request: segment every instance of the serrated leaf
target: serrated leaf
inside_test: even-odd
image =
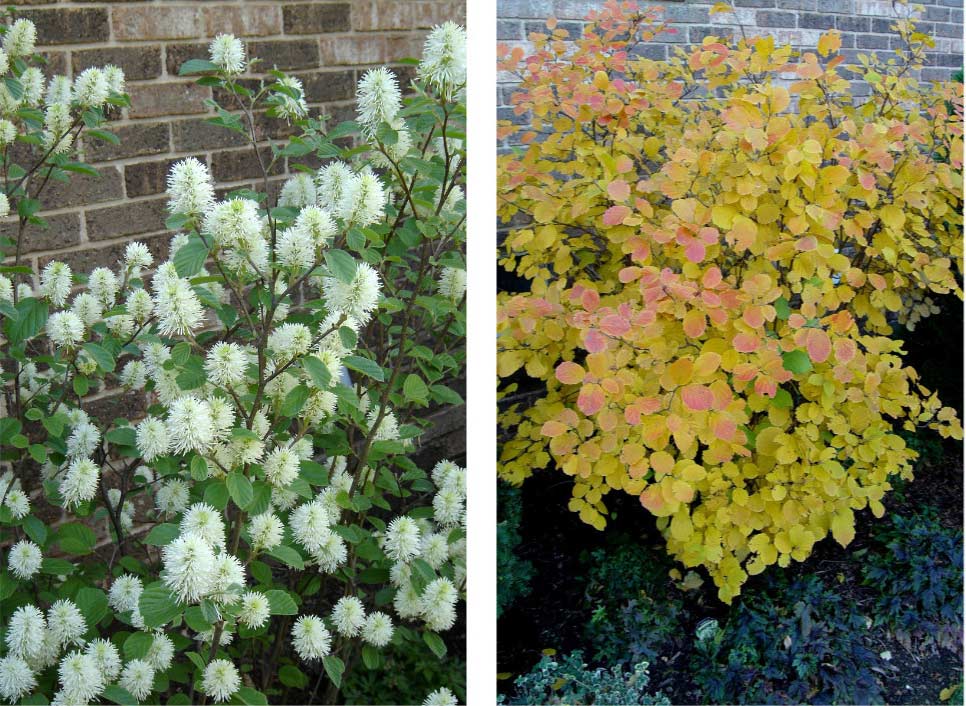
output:
[[[377,363],[361,356],[349,355],[343,361],[344,366],[349,369],[362,373],[375,380],[380,382],[384,382],[384,371]]]
[[[106,595],[103,590],[91,587],[84,587],[79,590],[74,600],[76,605],[85,618],[89,628],[97,624],[108,612],[108,600]]]
[[[447,649],[445,644],[441,637],[435,632],[427,631],[423,633],[423,639],[425,643],[436,656],[441,659],[445,656]]]
[[[281,590],[269,590],[265,594],[270,606],[271,615],[296,615],[298,611],[297,605],[288,592]]]
[[[178,71],[178,75],[183,76],[200,73],[216,72],[220,69],[217,65],[210,61],[202,59],[191,59],[181,64]]]
[[[169,523],[164,523],[153,527],[144,540],[145,544],[153,546],[163,546],[168,544],[180,535],[180,530],[177,525]]]
[[[326,251],[324,256],[327,267],[330,273],[339,280],[347,284],[352,283],[357,269],[357,262],[351,255],[341,250],[335,249]]]
[[[341,682],[345,667],[341,659],[333,655],[330,655],[323,658],[323,663],[326,673],[337,688],[341,688]]]
[[[159,583],[147,587],[143,590],[139,600],[139,609],[146,626],[150,628],[158,628],[168,623],[181,614],[182,610],[178,603],[176,598],[170,590]]]
[[[793,350],[782,354],[783,365],[784,369],[796,374],[804,374],[808,372],[812,369],[812,363],[806,352],[799,350]]]
[[[285,545],[278,545],[266,553],[271,556],[294,568],[301,570],[304,568],[304,561],[297,551]]]
[[[237,472],[233,472],[227,475],[226,483],[230,496],[235,504],[241,509],[245,509],[252,501],[254,494],[251,482],[248,478],[241,473]]]
[[[179,248],[175,254],[173,261],[176,270],[179,276],[184,278],[191,277],[197,274],[201,271],[208,257],[209,253],[208,248],[200,238],[191,238],[189,241]]]
[[[403,394],[407,400],[426,404],[429,390],[424,381],[418,375],[411,373],[405,379],[403,385]]]
[[[115,368],[115,364],[114,357],[103,347],[95,343],[84,343],[83,348],[97,364],[99,368],[105,372],[113,372]]]

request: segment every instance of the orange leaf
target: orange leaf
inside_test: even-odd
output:
[[[606,334],[611,336],[618,337],[622,336],[631,330],[630,322],[625,318],[616,314],[606,315],[601,321],[600,326],[601,330]]]
[[[692,338],[699,338],[705,332],[707,324],[705,314],[696,310],[690,310],[685,316],[683,320],[683,327],[685,334]]]
[[[551,420],[545,422],[541,429],[541,435],[553,438],[565,433],[568,431],[568,427],[559,421]]]
[[[608,195],[615,201],[625,201],[630,195],[630,188],[627,182],[620,180],[615,180],[610,183],[607,188]]]
[[[621,205],[616,205],[607,209],[607,210],[603,215],[603,221],[606,226],[615,226],[621,224],[626,217],[630,215],[631,211],[627,206]]]
[[[756,335],[745,333],[740,333],[735,335],[732,341],[732,345],[738,352],[749,353],[756,351],[761,343],[760,339]]]
[[[579,409],[587,416],[594,414],[603,407],[605,400],[605,396],[604,392],[599,385],[593,384],[587,384],[582,387],[578,397],[577,404]]]
[[[681,389],[681,396],[684,403],[689,409],[696,411],[704,411],[710,409],[714,402],[714,395],[708,388],[702,385],[688,385]]]
[[[571,362],[561,362],[556,369],[556,376],[559,381],[564,384],[576,384],[583,381],[585,374],[584,369],[578,364]]]
[[[716,437],[724,441],[730,442],[734,439],[737,429],[737,425],[733,420],[725,418],[720,418],[714,423],[713,430]]]
[[[831,342],[828,335],[824,330],[818,329],[809,329],[808,332],[806,345],[809,356],[815,363],[821,363],[828,359],[832,349]]]

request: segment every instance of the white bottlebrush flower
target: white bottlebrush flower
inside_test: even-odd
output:
[[[101,639],[97,639],[88,643],[85,649],[85,654],[94,660],[104,677],[105,681],[109,683],[114,681],[118,676],[121,670],[122,663],[117,648],[109,640]]]
[[[53,103],[46,108],[44,116],[44,132],[43,137],[44,147],[55,153],[63,153],[69,151],[73,142],[73,136],[71,132],[73,118],[68,103]]]
[[[10,205],[9,200],[5,194],[0,194],[0,218],[6,217],[10,212]]]
[[[93,658],[77,650],[64,657],[60,664],[58,675],[65,703],[88,703],[101,694],[106,686],[102,674]]]
[[[0,301],[13,302],[13,285],[10,279],[4,275],[0,275]]]
[[[80,503],[93,499],[96,494],[100,475],[100,468],[90,460],[85,458],[76,458],[70,464],[60,485],[60,492],[64,500],[64,506],[69,510]]]
[[[249,354],[243,347],[233,342],[221,342],[212,347],[207,354],[205,364],[205,371],[211,384],[227,387],[233,387],[243,382],[245,378],[245,372],[249,362]]]
[[[21,580],[28,580],[39,571],[42,561],[42,553],[38,545],[28,540],[20,540],[9,550],[8,559],[8,564],[11,571]]]
[[[384,411],[381,419],[378,419],[379,415],[379,408],[373,407],[367,415],[366,421],[374,440],[379,441],[394,441],[399,439],[399,428],[398,421],[394,413],[388,410]]]
[[[37,685],[36,677],[27,662],[16,656],[8,655],[0,660],[0,695],[10,703],[16,703],[24,696],[30,693]]]
[[[419,554],[420,542],[420,530],[417,524],[412,518],[405,516],[399,516],[389,523],[382,541],[383,550],[389,558],[395,561],[407,562]]]
[[[390,616],[382,612],[373,612],[367,616],[361,634],[363,641],[376,647],[383,647],[391,641],[394,632],[394,628]]]
[[[50,606],[46,616],[48,629],[59,643],[62,648],[71,643],[82,644],[82,637],[87,629],[86,620],[76,605],[68,599],[63,599],[57,601]]]
[[[101,303],[105,309],[109,309],[115,305],[119,287],[119,282],[114,272],[106,267],[99,267],[92,271],[88,279],[88,289]]]
[[[334,415],[336,410],[338,399],[334,393],[327,391],[315,392],[311,394],[304,404],[300,414],[305,420],[315,424],[320,424]]]
[[[312,175],[304,172],[299,172],[284,183],[278,198],[279,206],[287,207],[302,208],[315,205],[317,198],[315,183]]]
[[[168,413],[167,424],[168,431],[171,442],[171,452],[177,454],[191,452],[206,453],[214,441],[215,431],[210,408],[206,402],[190,395],[180,397],[171,403]]]
[[[331,636],[322,619],[314,615],[305,615],[298,618],[292,629],[292,641],[295,651],[303,661],[320,659],[328,655],[331,649]]]
[[[218,34],[209,45],[209,54],[211,62],[230,75],[236,75],[244,72],[246,67],[245,49],[241,41],[231,34]]]
[[[160,343],[154,342],[147,344],[144,348],[143,359],[153,376],[160,376],[164,369],[163,366],[171,357],[171,349]]]
[[[153,688],[155,670],[153,666],[145,660],[135,659],[127,663],[124,668],[119,681],[120,686],[128,691],[134,698],[140,702],[144,701],[150,694]]]
[[[299,475],[300,459],[290,448],[279,448],[274,449],[265,459],[263,465],[267,481],[274,486],[282,488],[288,487]]]
[[[157,457],[165,455],[169,452],[171,443],[167,425],[162,420],[152,416],[148,416],[136,426],[136,444],[145,462],[151,462]]]
[[[28,496],[20,489],[14,489],[7,492],[4,504],[9,510],[14,519],[21,519],[30,513],[30,504]]]
[[[138,324],[144,324],[151,316],[153,312],[153,302],[149,293],[143,289],[134,289],[128,296],[125,302],[125,306],[128,312]]]
[[[239,593],[239,587],[244,587],[246,582],[244,572],[244,568],[238,558],[228,552],[221,552],[215,559],[213,574],[213,584],[209,596],[213,601],[220,604],[231,603],[237,600]]]
[[[452,461],[445,459],[438,462],[431,471],[431,477],[435,485],[439,488],[455,485],[465,497],[465,470]]]
[[[204,233],[208,235],[219,245],[232,245],[236,243],[253,241],[261,236],[262,223],[258,213],[258,206],[256,202],[248,199],[237,198],[215,203],[205,211],[202,229]]]
[[[463,501],[464,497],[455,487],[449,486],[444,486],[444,488],[437,492],[433,499],[434,519],[440,524],[446,526],[453,526],[458,524],[462,521],[464,509]]]
[[[139,599],[143,589],[142,583],[139,577],[129,574],[125,574],[115,579],[111,586],[108,595],[108,599],[109,603],[114,610],[118,612],[132,611],[138,609]]]
[[[21,100],[24,105],[36,108],[41,104],[43,97],[45,85],[45,78],[41,70],[37,67],[31,66],[24,70],[19,79],[23,90],[23,94]]]
[[[153,262],[153,257],[147,246],[141,242],[136,241],[129,243],[126,247],[123,261],[123,265],[126,271],[135,277],[139,275],[141,269],[150,267]]]
[[[44,637],[47,631],[46,621],[43,614],[35,605],[25,605],[15,610],[9,620],[6,630],[5,638],[9,654],[28,660],[37,659],[41,654],[44,647]]]
[[[365,622],[365,610],[361,601],[356,596],[343,596],[336,604],[333,609],[331,619],[336,631],[346,637],[353,637],[359,634]]]
[[[102,319],[103,310],[103,306],[94,295],[88,292],[82,292],[75,297],[71,305],[71,311],[82,321],[84,326],[89,328]]]
[[[270,511],[254,516],[250,521],[249,531],[253,547],[259,550],[270,550],[281,543],[283,535],[284,527],[280,519]]]
[[[382,220],[387,199],[386,193],[380,181],[370,167],[366,166],[357,176],[356,185],[353,191],[347,193],[340,207],[341,214],[345,220],[349,221],[361,227],[367,226]]]
[[[180,536],[165,546],[162,551],[163,570],[162,579],[165,584],[176,593],[181,603],[194,603],[205,597],[213,587],[215,556],[208,541],[195,533]]]
[[[306,325],[299,323],[284,323],[272,331],[268,339],[268,347],[274,354],[275,359],[286,362],[291,359],[303,355],[308,352],[312,342],[312,332]]]
[[[323,294],[329,311],[347,315],[364,325],[368,322],[379,301],[381,285],[378,272],[367,263],[359,261],[352,282],[347,284],[335,277],[323,277],[322,282]]]
[[[108,64],[101,67],[108,84],[110,92],[123,94],[125,89],[125,75],[122,69],[112,64]]]
[[[72,282],[72,274],[71,269],[66,263],[55,261],[45,266],[41,274],[41,293],[57,308],[63,307],[71,290]]]
[[[33,53],[36,43],[36,28],[33,22],[24,18],[19,18],[11,25],[3,39],[3,50],[11,58],[27,56]]]
[[[168,173],[167,182],[168,210],[172,213],[180,213],[189,215],[203,213],[209,209],[214,202],[214,189],[211,176],[207,166],[194,157],[188,157],[173,164]]]
[[[126,363],[119,376],[120,382],[125,388],[135,390],[140,390],[144,388],[147,380],[147,369],[143,362],[139,360],[133,360]]]
[[[52,343],[59,348],[65,348],[69,349],[74,347],[83,340],[85,328],[84,323],[78,315],[71,311],[60,311],[50,315],[46,324],[46,332]]]
[[[69,77],[62,75],[55,75],[50,80],[47,87],[45,98],[45,102],[48,106],[58,104],[65,105],[69,105],[71,98],[71,93],[72,85]]]
[[[14,142],[18,133],[16,125],[8,119],[0,119],[0,146],[8,146]],[[0,50],[0,54],[2,54],[2,50]]]
[[[238,614],[238,621],[250,628],[255,629],[262,627],[268,620],[270,616],[270,606],[265,594],[254,591],[249,591],[242,595],[241,600],[241,607]]]
[[[220,442],[225,440],[229,436],[230,432],[234,425],[235,417],[235,411],[231,402],[225,398],[216,396],[210,396],[206,401],[210,410],[215,439]]]
[[[278,100],[275,107],[278,116],[288,121],[305,117],[308,111],[305,99],[303,86],[300,80],[292,76],[286,76],[278,80],[278,85],[284,87],[286,91],[279,91],[274,94]],[[289,94],[294,92],[296,98]]]
[[[409,584],[412,573],[411,565],[405,562],[395,562],[390,570],[390,583],[395,587],[400,588]]]
[[[202,681],[202,691],[216,702],[225,702],[241,687],[241,680],[236,667],[231,661],[224,659],[216,659],[209,663],[205,669]]]
[[[301,230],[292,227],[282,232],[277,241],[276,248],[276,257],[279,264],[296,272],[308,270],[316,262],[316,245],[308,234]]]
[[[359,122],[371,137],[378,126],[382,123],[392,124],[401,108],[401,96],[397,80],[390,70],[385,67],[381,67],[374,69],[368,70],[359,81],[356,93],[357,111]]]
[[[203,324],[204,310],[189,281],[179,277],[165,277],[160,283],[156,275],[154,305],[159,322],[158,327],[162,336],[187,335]]]
[[[446,687],[442,687],[430,693],[423,702],[422,706],[457,706],[458,702],[455,695]]]
[[[326,208],[336,216],[346,221],[351,214],[351,207],[348,214],[343,212],[343,204],[354,206],[359,186],[358,179],[347,163],[340,161],[334,161],[322,166],[318,171],[316,177],[318,201],[321,207]]]
[[[409,582],[396,590],[393,602],[394,608],[396,612],[401,618],[408,619],[419,618],[422,614],[422,609],[421,596]]]
[[[439,577],[427,585],[420,598],[421,612],[429,629],[439,632],[451,628],[456,618],[455,606],[458,599],[458,591],[448,578]]]
[[[330,526],[332,519],[328,510],[323,504],[317,501],[312,501],[302,505],[292,512],[289,519],[293,537],[310,552],[317,550],[331,531]]]
[[[320,572],[328,574],[332,574],[347,561],[347,551],[345,540],[335,532],[329,531],[312,553],[313,560],[317,562]]]
[[[194,534],[200,537],[214,547],[223,547],[225,543],[225,528],[222,514],[211,506],[205,503],[195,503],[184,513],[179,529],[182,534]]]
[[[155,505],[157,509],[163,513],[170,515],[179,513],[186,508],[189,498],[189,491],[185,482],[179,479],[172,479],[167,481],[159,487],[155,495]]]
[[[99,429],[93,424],[88,421],[82,421],[75,426],[68,438],[66,448],[68,458],[91,457],[100,444],[101,437]]]
[[[174,644],[167,636],[161,633],[155,633],[154,638],[145,658],[157,671],[165,671],[170,667],[173,660],[174,652]]]
[[[110,85],[107,77],[101,69],[92,67],[81,72],[74,80],[72,91],[72,100],[84,107],[100,107],[105,103],[110,93]]]
[[[466,290],[466,282],[467,274],[465,270],[457,268],[445,267],[441,272],[437,286],[439,294],[445,297],[454,303],[460,302]]]
[[[464,28],[449,20],[442,25],[434,27],[429,34],[424,45],[423,56],[417,68],[417,75],[444,96],[449,98],[466,83],[466,32]]]
[[[329,244],[338,232],[338,228],[329,211],[320,207],[312,205],[302,209],[291,229],[298,233],[304,234],[313,245],[313,248],[323,247]]]
[[[449,551],[447,536],[442,533],[430,533],[425,536],[422,542],[420,557],[428,563],[434,569],[438,569],[448,559]]]

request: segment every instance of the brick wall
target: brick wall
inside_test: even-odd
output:
[[[896,16],[891,0],[735,0],[737,19],[733,13],[710,14],[714,1],[686,0],[664,0],[664,2],[643,2],[639,4],[663,7],[667,22],[678,30],[676,34],[664,34],[642,49],[648,58],[663,59],[674,46],[700,43],[709,33],[721,36],[734,29],[739,21],[745,28],[757,28],[757,34],[772,34],[778,43],[814,49],[821,32],[834,28],[842,33],[842,52],[848,63],[855,63],[858,54],[876,51],[884,56],[894,45],[894,35],[888,27]],[[511,46],[518,44],[526,47],[528,33],[545,30],[545,19],[553,15],[572,36],[578,35],[588,12],[601,6],[603,0],[498,0],[497,40]],[[944,80],[963,65],[963,0],[919,0],[924,7],[918,28],[936,38],[935,50],[928,55],[930,64],[921,71],[922,80]],[[513,85],[510,75],[501,75],[498,79],[499,116],[512,120],[512,112],[508,107]],[[856,94],[867,86],[855,84]]]

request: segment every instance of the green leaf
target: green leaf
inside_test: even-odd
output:
[[[147,655],[153,643],[154,639],[152,634],[144,632],[137,632],[130,635],[125,641],[122,647],[122,651],[126,660],[142,659]]]
[[[224,510],[228,502],[229,494],[225,482],[219,480],[208,485],[204,494],[204,501],[210,505],[220,510]]]
[[[180,615],[182,611],[174,594],[160,583],[156,583],[144,588],[139,600],[139,608],[145,624],[148,628],[158,628],[170,622]]]
[[[300,477],[313,485],[320,486],[324,486],[328,485],[329,480],[327,471],[323,466],[313,461],[307,460],[303,460],[300,464]]]
[[[403,394],[407,400],[417,402],[426,403],[429,392],[429,390],[424,381],[414,373],[410,373],[405,379],[403,386]]]
[[[441,637],[435,632],[427,631],[423,633],[423,640],[430,649],[438,658],[442,659],[445,655],[447,651],[447,647]]]
[[[343,326],[338,329],[338,334],[343,345],[347,350],[351,350],[356,347],[358,340],[358,335],[353,329],[345,326]]]
[[[435,400],[444,404],[457,405],[461,405],[465,403],[463,398],[456,392],[450,388],[440,384],[435,384],[430,386],[430,390]]]
[[[303,368],[309,375],[317,386],[323,390],[328,389],[331,379],[331,373],[325,364],[314,356],[310,355],[303,358],[301,362]]]
[[[305,384],[300,384],[295,387],[287,394],[280,407],[280,413],[285,417],[293,418],[298,415],[311,393]]]
[[[41,572],[49,575],[58,576],[66,576],[72,574],[77,568],[70,562],[62,559],[54,558],[43,558],[41,565]]]
[[[304,568],[304,563],[302,558],[297,551],[283,544],[275,547],[267,552],[271,556],[294,568],[301,570]]]
[[[204,616],[199,606],[190,606],[185,610],[184,617],[185,623],[193,630],[197,632],[205,632],[213,627]]]
[[[46,302],[32,297],[28,297],[19,301],[16,307],[17,319],[7,319],[5,323],[5,331],[8,345],[16,345],[33,337],[43,329],[48,317],[48,306]]]
[[[325,261],[330,273],[339,280],[347,284],[351,284],[356,274],[357,265],[356,260],[349,254],[344,251],[335,249],[326,251],[325,256]]]
[[[776,393],[772,403],[776,408],[783,409],[789,409],[792,407],[793,401],[790,393],[786,390],[782,388],[779,388]]]
[[[33,515],[29,515],[23,519],[23,528],[28,537],[41,547],[45,544],[47,536],[47,527],[40,519]]]
[[[207,478],[208,474],[207,462],[201,455],[195,455],[192,459],[190,465],[190,472],[193,479],[200,482]]]
[[[176,271],[180,277],[191,277],[201,271],[209,254],[208,248],[200,238],[193,237],[178,250],[173,259]]]
[[[371,670],[376,669],[381,665],[382,657],[378,649],[371,645],[364,645],[362,651],[363,662],[367,668]]]
[[[280,590],[270,590],[265,594],[269,602],[271,615],[296,615],[298,611],[297,604],[286,591]]]
[[[152,546],[165,546],[179,536],[180,532],[178,525],[170,523],[164,523],[156,526],[150,531],[144,540],[145,543]]]
[[[395,145],[398,141],[398,133],[387,123],[383,122],[378,125],[376,129],[375,135],[378,141],[387,146]]]
[[[124,426],[113,429],[105,434],[105,439],[114,445],[136,447],[136,430],[132,427],[128,426]]]
[[[120,145],[120,139],[114,134],[105,130],[91,128],[86,130],[85,134],[111,144],[116,145]]]
[[[186,655],[199,671],[203,672],[206,666],[204,660],[199,653],[194,651],[190,651],[186,653]]]
[[[377,381],[384,382],[384,373],[382,368],[376,363],[366,358],[360,356],[351,355],[342,360],[346,368],[362,373]]]
[[[96,542],[96,538],[94,532],[88,527],[79,523],[68,523],[60,527],[57,531],[56,540],[61,550],[69,554],[80,555],[85,555],[90,553],[93,549]]]
[[[85,587],[79,590],[75,598],[75,602],[78,608],[86,619],[88,627],[92,627],[98,623],[108,612],[108,602],[107,597],[103,590],[91,587]]]
[[[116,684],[113,684],[106,687],[102,694],[103,698],[113,703],[121,705],[128,705],[137,703],[137,700],[124,688]]]
[[[812,365],[811,361],[805,352],[800,350],[794,350],[782,354],[783,364],[784,369],[799,375],[807,373],[812,369]]]
[[[241,473],[237,472],[232,472],[227,477],[226,483],[230,496],[236,505],[241,509],[245,509],[253,499],[254,494],[251,482],[248,478]]]
[[[199,73],[214,72],[218,71],[220,67],[212,62],[202,59],[191,59],[182,63],[178,71],[178,75],[182,76]]]
[[[243,704],[254,706],[267,706],[268,702],[267,697],[259,691],[247,686],[242,686],[236,693]]]
[[[299,669],[292,665],[283,665],[278,672],[279,679],[284,686],[301,689],[307,686],[309,682],[309,678]]]
[[[95,343],[85,343],[83,346],[84,349],[104,372],[113,372],[115,368],[115,364],[114,357],[105,349],[101,346]]]
[[[42,464],[47,460],[47,450],[42,444],[31,444],[28,449],[31,457],[35,462]]]
[[[7,417],[5,418],[0,418],[0,444],[9,444],[15,436],[19,434],[23,424],[18,419],[11,417]]]
[[[341,681],[345,668],[343,661],[334,655],[330,655],[323,658],[323,664],[326,672],[331,680],[337,688],[341,688]]]
[[[777,318],[781,320],[787,320],[790,316],[791,313],[788,300],[784,297],[777,298],[774,303]]]

